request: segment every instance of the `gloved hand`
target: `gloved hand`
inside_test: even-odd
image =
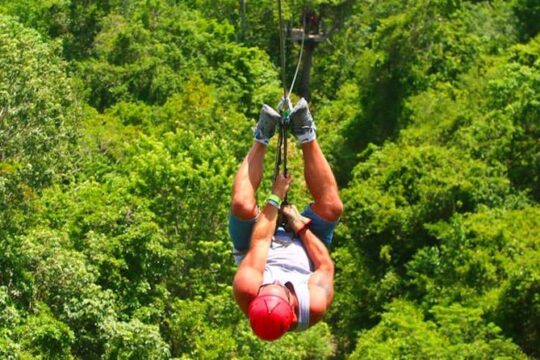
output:
[[[290,117],[291,124],[291,129],[293,134],[299,141],[302,144],[310,142],[316,139],[316,126],[312,116],[309,110],[307,101],[303,98],[301,98],[291,112]]]
[[[277,110],[278,109],[279,112],[286,110],[292,110],[292,103],[289,97],[283,97],[278,104]]]

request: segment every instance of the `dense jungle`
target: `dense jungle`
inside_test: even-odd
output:
[[[292,92],[293,101],[307,96],[318,130],[318,139],[336,175],[345,209],[330,252],[336,267],[334,302],[322,322],[305,332],[288,334],[274,343],[259,341],[233,299],[231,285],[235,270],[227,224],[233,175],[252,143],[252,130],[263,102],[275,107],[282,95],[278,0],[0,0],[0,359],[540,359],[540,2],[536,0],[283,0],[286,80],[292,82],[302,45],[290,36],[291,30],[303,27],[306,12],[317,15],[317,27],[308,33],[319,40],[305,40],[298,80]],[[302,176],[302,154],[291,136],[288,152],[289,166],[294,178],[289,201],[302,205],[310,200]],[[270,142],[260,202],[270,190],[276,140]]]

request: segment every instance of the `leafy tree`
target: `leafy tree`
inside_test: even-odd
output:
[[[354,11],[355,15],[348,18],[344,28],[359,29],[337,33],[334,39],[342,50],[328,55],[328,59],[315,68],[316,73],[331,73],[337,81],[325,86],[318,100],[333,99],[338,95],[346,98],[347,112],[342,111],[343,100],[329,103],[329,110],[324,111],[322,121],[332,124],[335,134],[327,147],[335,161],[336,171],[339,182],[345,185],[350,179],[350,174],[357,161],[357,155],[367,147],[369,143],[381,144],[386,140],[395,140],[402,129],[406,127],[409,120],[404,108],[408,98],[441,82],[456,82],[461,74],[474,67],[479,53],[499,53],[512,44],[515,34],[509,29],[513,25],[511,7],[504,2],[497,2],[496,6],[490,7],[482,3],[472,5],[467,2],[444,1],[421,1],[406,3],[389,1],[379,2],[369,5],[360,2],[355,5]]]
[[[69,60],[78,60],[83,59],[93,54],[93,43],[102,26],[101,19],[116,8],[126,12],[129,8],[126,3],[118,0],[94,1],[90,0],[80,1],[56,0],[44,1],[28,0],[16,1],[4,0],[0,6],[0,10],[15,17],[26,26],[35,29],[48,38],[58,38],[63,43],[63,54]]]
[[[5,211],[17,204],[22,208],[29,198],[33,197],[35,191],[66,175],[65,170],[69,163],[70,146],[76,135],[73,127],[78,118],[78,107],[71,83],[66,74],[65,63],[58,57],[58,49],[44,42],[36,32],[24,28],[11,18],[0,14],[0,142],[2,146],[0,150],[0,206]],[[3,218],[0,222],[4,227],[7,219]]]
[[[540,5],[533,0],[515,0],[514,10],[520,22],[519,28],[521,31],[521,35],[522,39],[527,40],[536,36],[540,30],[540,26],[537,20],[540,13]]]
[[[404,264],[416,248],[432,241],[423,230],[424,224],[435,222],[441,219],[448,219],[453,213],[475,211],[480,205],[495,206],[503,204],[505,196],[509,194],[509,185],[502,172],[473,159],[468,159],[462,154],[431,146],[411,147],[388,145],[382,149],[373,153],[365,163],[360,163],[354,171],[354,178],[349,188],[343,192],[343,197],[349,205],[347,216],[347,227],[351,238],[358,239],[355,244],[366,244],[361,248],[377,263]]]
[[[250,111],[271,93],[274,99],[278,97],[275,71],[271,70],[266,56],[257,49],[242,47],[229,42],[234,30],[230,25],[201,17],[199,13],[180,4],[172,6],[163,1],[139,4],[136,11],[124,15],[113,13],[103,20],[103,29],[95,38],[97,58],[80,63],[80,73],[91,93],[91,103],[101,110],[119,101],[142,101],[152,104],[161,104],[170,96],[183,90],[183,84],[190,78],[197,76],[227,90],[222,98],[223,101],[232,101],[240,105],[243,111]]]
[[[351,359],[384,359],[405,358],[428,359],[432,358],[453,359],[517,358],[522,359],[526,358],[516,345],[505,339],[500,334],[500,330],[493,324],[485,325],[478,312],[474,310],[455,306],[447,308],[435,308],[435,321],[426,321],[422,313],[411,304],[404,301],[396,300],[389,305],[380,322],[377,326],[361,335]]]
[[[135,319],[128,322],[114,322],[106,323],[104,329],[108,340],[105,346],[105,351],[101,358],[108,359],[166,359],[170,358],[170,353],[167,345],[162,339],[159,333],[157,326],[147,325]]]
[[[222,358],[300,359],[325,358],[420,358],[465,359],[538,357],[539,335],[539,142],[539,46],[536,3],[527,0],[503,1],[359,1],[349,0],[285,1],[283,10],[287,24],[296,27],[305,8],[316,9],[323,17],[325,30],[332,29],[331,41],[318,46],[314,67],[312,112],[318,125],[318,137],[338,177],[346,210],[335,237],[333,253],[337,271],[335,300],[324,321],[306,332],[288,334],[277,342],[265,343],[256,338],[231,296],[230,283],[234,269],[226,226],[231,180],[251,141],[251,130],[263,101],[272,105],[280,98],[277,3],[202,0],[72,1],[4,0],[0,2],[0,290],[0,357],[10,359],[53,358],[117,359]],[[300,147],[290,145],[289,166],[295,179],[302,179]],[[300,205],[311,197],[301,181],[296,181],[289,200]],[[291,79],[299,47],[287,41],[287,76]],[[268,170],[260,194],[262,202],[272,180]],[[275,143],[269,144],[266,168],[275,156]]]
[[[215,359],[220,358],[242,358],[281,359],[286,352],[288,358],[295,359],[322,359],[327,358],[333,354],[334,348],[328,326],[321,324],[304,333],[292,333],[287,335],[278,342],[269,343],[259,340],[252,332],[244,315],[240,312],[230,294],[231,289],[229,285],[221,295],[207,297],[203,300],[179,300],[174,303],[171,316],[166,322],[173,346],[173,354],[177,356]]]
[[[74,339],[74,335],[67,325],[57,320],[47,312],[46,308],[38,313],[38,315],[27,318],[26,322],[15,330],[21,345],[28,353],[38,356],[44,359],[71,359],[71,345]]]
[[[540,322],[540,302],[538,296],[540,285],[539,275],[540,273],[538,257],[538,252],[531,251],[519,259],[518,266],[510,272],[508,281],[503,285],[497,308],[495,312],[497,321],[506,333],[515,340],[515,342],[521,346],[525,352],[533,357],[538,357],[539,353],[536,344],[540,336],[538,330]]]
[[[18,237],[32,221],[33,202],[39,195],[43,188],[56,181],[69,181],[71,177],[73,144],[77,136],[74,126],[79,118],[79,107],[71,81],[66,74],[66,65],[59,55],[58,48],[45,42],[37,32],[25,28],[10,17],[0,14],[0,144],[0,232],[0,244],[3,250],[0,256],[0,284],[4,286],[14,306],[20,307],[24,315],[34,301],[34,277],[29,267],[29,259]],[[59,332],[44,330],[43,335],[36,334],[36,339],[27,339],[29,346],[38,349],[50,340],[58,341],[58,352],[66,354],[74,336],[62,323],[45,316],[36,318],[37,322],[51,323],[51,329],[59,327]]]

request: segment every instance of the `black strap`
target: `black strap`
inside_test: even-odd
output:
[[[284,174],[284,175],[288,175],[287,157],[288,147],[288,141],[287,139],[289,123],[289,118],[290,110],[286,109],[282,114],[280,121],[278,125],[278,143],[276,153],[276,158],[274,172],[274,182],[280,172]],[[283,200],[282,204],[287,204],[287,193]],[[280,168],[283,167],[283,169]]]
[[[278,145],[276,155],[276,160],[274,174],[274,182],[280,171],[281,165],[283,165],[283,174],[288,176],[287,157],[287,139],[289,123],[289,117],[291,109],[288,106],[288,95],[286,85],[286,67],[285,44],[285,40],[283,24],[282,7],[281,0],[278,0],[279,19],[280,41],[281,68],[281,72],[283,91],[284,94],[283,99],[284,110],[280,110],[281,114],[281,118],[278,127],[279,134],[278,141]],[[288,196],[287,193],[281,204],[288,204]],[[281,217],[281,225],[284,225],[285,220]]]

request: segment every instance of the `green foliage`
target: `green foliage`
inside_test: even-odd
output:
[[[101,358],[105,359],[166,359],[170,358],[170,353],[167,344],[162,340],[157,326],[147,325],[136,319],[129,322],[116,322],[106,323],[104,330],[106,332],[107,342],[105,346],[105,351]]]
[[[540,4],[533,0],[515,0],[514,10],[520,22],[519,27],[521,34],[522,39],[527,40],[534,37],[538,34],[540,30],[540,26],[537,20],[540,13]]]
[[[173,355],[180,356],[184,358],[203,358],[207,359],[230,358],[242,358],[281,359],[286,352],[289,359],[320,359],[327,358],[335,352],[328,326],[320,325],[315,327],[304,333],[294,333],[287,335],[278,342],[270,343],[263,342],[255,337],[237,306],[230,295],[231,288],[227,287],[228,291],[220,295],[207,297],[203,300],[179,300],[174,303],[171,317],[167,320],[166,325],[171,337]]]
[[[41,297],[37,294],[45,283],[38,282],[46,279],[35,277],[32,256],[24,253],[25,246],[17,236],[31,220],[33,208],[31,204],[43,188],[54,182],[69,178],[72,159],[71,149],[76,136],[74,127],[79,115],[77,100],[72,89],[72,81],[67,77],[64,62],[59,56],[57,46],[45,43],[35,31],[26,29],[9,17],[0,14],[0,149],[0,243],[3,250],[0,258],[2,297],[2,323],[0,331],[2,357],[31,358],[30,354],[41,355],[45,358],[70,358],[74,334],[70,328],[47,311],[32,314],[24,311]],[[56,269],[52,265],[45,273],[52,273]],[[57,279],[52,275],[53,284],[47,284],[54,288]]]
[[[243,111],[248,112],[259,106],[261,100],[277,97],[278,91],[275,72],[271,70],[266,56],[257,49],[238,46],[228,40],[232,35],[232,29],[230,25],[201,17],[199,13],[181,5],[172,6],[163,0],[151,3],[141,2],[135,11],[126,14],[112,13],[103,19],[103,27],[95,40],[96,57],[80,63],[80,73],[90,91],[90,103],[102,110],[120,101],[142,101],[152,104],[162,104],[170,96],[176,93],[185,92],[184,85],[190,78],[198,77],[223,89],[221,100],[238,104]]]
[[[487,167],[481,162],[465,158],[461,154],[433,146],[413,147],[387,145],[382,150],[374,152],[367,161],[358,165],[354,172],[354,177],[349,188],[343,192],[343,198],[349,206],[346,216],[349,238],[354,239],[361,249],[380,264],[386,263],[400,266],[408,260],[412,252],[430,242],[430,237],[423,230],[424,224],[448,219],[453,213],[475,211],[480,205],[495,206],[501,205],[505,196],[509,193],[509,184],[500,170]]]
[[[23,348],[27,350],[31,354],[39,356],[43,359],[72,359],[71,352],[71,345],[74,339],[74,335],[71,329],[65,324],[57,320],[45,311],[40,311],[40,313],[36,316],[29,317],[26,321],[25,324],[17,328],[15,331]]]
[[[500,329],[491,323],[486,324],[477,310],[454,305],[447,307],[434,307],[434,321],[426,321],[422,313],[411,304],[404,301],[396,300],[389,305],[380,322],[377,326],[361,335],[351,359],[387,359],[404,358],[427,359],[435,358],[444,359],[488,359],[492,358],[511,359],[527,359],[517,346],[501,336]]]
[[[13,330],[21,321],[21,316],[14,305],[7,288],[3,285],[0,289],[0,324],[2,324],[2,328],[0,330],[0,344],[5,344],[0,349],[5,349],[9,348],[8,344],[10,344],[10,337],[13,336]],[[3,356],[7,355],[0,352]]]
[[[136,0],[124,1],[0,0],[0,311],[0,359],[164,359],[177,358],[304,359],[349,358],[475,359],[539,357],[540,330],[540,222],[540,127],[540,45],[537,1],[459,1],[364,1],[350,0],[284,1],[286,24],[297,27],[303,9],[314,9],[322,15],[324,32],[332,29],[329,41],[318,44],[313,60],[311,109],[318,125],[318,138],[337,175],[346,209],[335,237],[332,255],[336,265],[335,300],[323,322],[303,333],[289,333],[275,343],[260,342],[230,295],[234,270],[226,224],[232,178],[251,141],[251,130],[263,101],[274,106],[281,95],[278,84],[279,42],[276,2]],[[300,206],[311,198],[302,181],[301,147],[289,146],[290,170],[296,180],[290,199]],[[287,78],[291,80],[299,47],[287,41]],[[275,140],[269,144],[265,167],[270,170],[275,154]],[[272,173],[267,171],[259,197],[268,192]]]
[[[19,1],[1,1],[0,8],[2,12],[17,18],[19,22],[40,32],[42,35],[47,36],[49,33],[54,36],[60,35],[65,28],[67,19],[65,12],[68,8],[69,2],[65,0],[36,1],[32,0],[23,0]]]
[[[497,308],[495,312],[497,321],[501,326],[527,353],[534,357],[538,357],[540,355],[536,345],[540,336],[538,329],[540,328],[540,299],[538,294],[540,293],[540,266],[538,250],[529,252],[529,253],[519,259],[518,266],[509,274],[509,278],[502,289]]]
[[[68,176],[72,146],[76,133],[73,127],[78,117],[78,107],[71,83],[65,72],[65,64],[58,54],[57,47],[45,43],[35,31],[24,28],[11,18],[0,14],[0,184],[0,210],[3,214],[0,218],[0,239],[4,239],[5,232],[13,233],[23,219],[29,203],[43,187]]]
[[[424,300],[433,303],[438,303],[458,300],[471,306],[480,302],[481,306],[492,307],[490,291],[499,287],[509,276],[517,271],[515,263],[521,263],[523,257],[527,258],[538,242],[538,208],[527,208],[508,211],[501,210],[483,211],[473,215],[455,216],[449,224],[443,222],[426,227],[440,242],[437,246],[427,247],[418,251],[414,260],[407,265],[413,282],[431,288],[423,290],[415,289],[414,294],[431,294]],[[478,297],[485,296],[485,301]]]
[[[1,159],[5,175],[18,171],[30,187],[40,187],[49,184],[56,171],[60,170],[64,159],[69,153],[68,145],[74,135],[73,128],[76,118],[76,104],[70,81],[65,74],[65,63],[58,57],[57,49],[42,41],[39,35],[33,31],[25,29],[8,17],[2,16],[0,23],[0,51],[3,55],[0,59],[0,141],[2,145]]]
[[[431,322],[425,322],[421,313],[416,310],[414,306],[403,301],[396,301],[390,305],[387,313],[383,314],[382,318],[379,324],[369,331],[360,335],[356,348],[350,358],[353,359],[381,359],[404,358],[413,357],[423,359],[435,358],[446,344],[445,339],[437,336],[436,326]]]
[[[459,85],[455,87],[445,83],[411,98],[407,105],[407,112],[410,112],[411,126],[403,132],[403,140],[409,143],[417,144],[427,142],[456,147],[467,151],[474,157],[490,163],[501,163],[507,168],[509,178],[517,188],[531,192],[532,196],[538,199],[538,155],[540,151],[535,140],[540,134],[535,120],[538,113],[538,94],[535,90],[538,86],[538,74],[539,40],[535,39],[526,45],[518,45],[510,49],[507,55],[497,61],[491,60],[486,64],[464,76]],[[479,72],[486,72],[485,76],[480,82],[477,78]]]
[[[369,6],[358,3],[355,15],[348,18],[347,29],[338,39],[340,51],[331,51],[328,60],[315,69],[317,73],[330,71],[332,78],[341,80],[324,86],[324,98],[339,96],[322,115],[324,121],[334,124],[342,113],[343,96],[347,97],[347,119],[339,122],[335,130],[338,142],[334,144],[334,137],[328,148],[335,159],[337,176],[341,183],[346,184],[357,161],[356,156],[370,143],[381,144],[388,139],[392,140],[397,137],[398,131],[406,127],[408,120],[407,113],[403,111],[408,98],[441,82],[455,82],[461,74],[474,67],[479,53],[499,53],[512,44],[515,34],[511,29],[514,25],[510,5],[499,0],[494,8],[482,2],[473,5],[468,2],[442,0],[438,1],[416,1],[408,3],[387,1],[374,3]],[[353,85],[353,93],[349,93]]]
[[[174,357],[182,355],[188,357],[216,359],[221,357],[232,358],[236,352],[236,342],[233,336],[232,329],[229,325],[243,321],[242,316],[229,295],[223,296],[211,296],[202,301],[179,300],[174,303],[172,313],[166,324],[170,333],[173,352]]]

